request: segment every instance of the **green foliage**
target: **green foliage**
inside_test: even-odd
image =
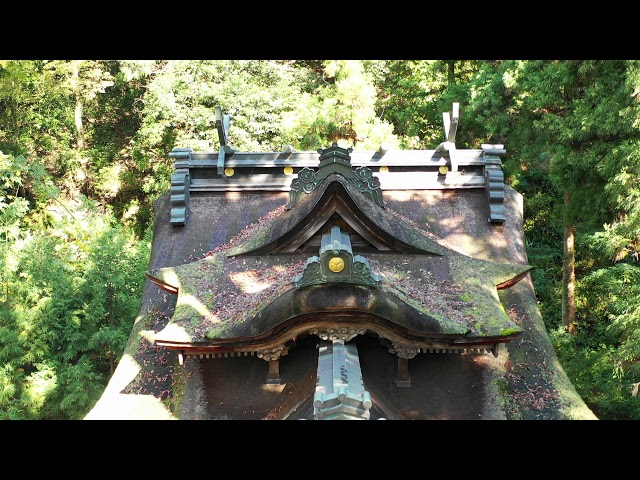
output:
[[[598,333],[597,338],[610,344],[620,347],[618,353],[623,363],[627,364],[636,374],[640,374],[640,345],[636,343],[640,333],[640,265],[624,263],[619,263],[613,266],[595,270],[586,275],[579,281],[577,286],[583,295],[584,301],[579,305],[584,318],[581,324],[581,331],[587,331],[594,326],[589,320],[594,317],[601,320],[595,324],[604,331]]]
[[[621,262],[613,265],[603,262],[605,266],[586,270],[583,275],[578,276],[576,288],[578,326],[573,335],[567,333],[557,324],[549,328],[552,333],[552,340],[562,365],[579,393],[600,419],[608,420],[621,419],[637,419],[640,412],[640,405],[632,393],[633,387],[640,379],[640,265]],[[538,290],[539,283],[535,283],[538,296],[547,294],[542,287]],[[597,258],[597,253],[590,250],[588,242],[584,248]],[[551,312],[545,311],[542,315],[551,315]],[[598,263],[591,260],[589,264]]]
[[[577,390],[598,418],[602,420],[635,420],[640,418],[640,404],[637,397],[633,397],[633,383],[630,378],[620,379],[616,373],[618,362],[618,357],[615,347],[603,345],[593,348],[584,347],[580,345],[580,337],[566,333],[563,328],[550,332],[554,346],[565,371]]]
[[[150,71],[140,78],[129,71],[138,67],[147,66],[148,62],[108,62],[104,68],[108,68],[113,79],[113,84],[105,89],[105,94],[97,97],[93,112],[94,118],[90,124],[91,142],[86,148],[93,181],[90,186],[90,194],[107,202],[114,207],[114,214],[120,218],[140,194],[139,189],[140,179],[131,176],[125,177],[126,173],[136,169],[131,156],[131,143],[140,125],[142,114],[141,98],[144,94],[146,84],[149,80]],[[132,184],[125,182],[129,178]]]
[[[528,263],[535,268],[530,274],[534,285],[540,311],[543,319],[548,329],[557,328],[561,323],[561,287],[562,273],[561,269],[562,261],[562,250],[561,246],[531,244],[527,246]]]
[[[175,146],[188,147],[198,151],[218,150],[219,144],[215,121],[215,108],[219,107],[232,118],[229,140],[229,144],[240,150],[280,149],[279,131],[283,112],[293,110],[297,104],[300,91],[297,69],[288,62],[242,60],[244,61],[174,61],[162,62],[148,85],[144,101],[143,119],[136,136],[136,149],[143,159],[150,160],[149,154],[159,153],[158,158],[166,158],[164,154]]]
[[[376,86],[379,91],[376,109],[380,112],[381,118],[394,126],[394,130],[399,137],[402,148],[423,149],[434,148],[445,139],[441,113],[452,110],[452,103],[445,104],[443,111],[441,108],[447,101],[437,102],[448,87],[447,64],[443,61],[411,60],[400,60],[398,61],[372,62],[367,65],[373,76]],[[462,98],[455,98],[455,102],[462,102]]]
[[[95,404],[104,389],[105,383],[105,376],[95,372],[96,362],[88,355],[84,355],[69,365],[59,367],[57,387],[44,406],[42,412],[45,418],[63,418],[73,420],[81,420]]]
[[[74,130],[73,100],[60,86],[57,78],[47,69],[45,61],[8,61],[0,70],[0,105],[4,115],[0,115],[0,150],[12,155],[22,155],[28,158],[36,157],[53,173],[62,177],[70,173],[71,166],[71,157],[67,156],[64,161],[59,157],[69,151],[69,145],[73,142]]]
[[[2,380],[3,384],[2,406],[14,418],[82,418],[98,399],[122,353],[138,309],[150,251],[149,237],[138,241],[130,230],[116,224],[112,218],[99,213],[91,202],[85,201],[60,210],[49,230],[32,232],[26,240],[11,244],[11,255],[17,260],[7,279],[11,290],[11,302],[0,307],[0,315],[3,320],[0,335],[5,340],[0,355],[6,362]]]
[[[560,221],[562,204],[559,195],[549,177],[544,171],[527,169],[519,173],[515,187],[523,195],[524,211],[524,220],[523,227],[527,246],[536,245],[543,245],[548,246],[561,245],[562,239],[562,222]]]
[[[471,75],[466,87],[469,91],[468,104],[461,107],[465,115],[465,125],[477,132],[486,131],[484,143],[504,143],[509,153],[505,167],[509,182],[518,188],[522,177],[532,170],[547,176],[554,186],[546,191],[550,194],[571,192],[571,202],[564,214],[576,221],[590,226],[601,225],[611,214],[611,197],[605,194],[608,178],[605,174],[609,165],[618,163],[624,154],[618,147],[636,134],[622,115],[628,107],[630,90],[625,77],[625,61],[516,61],[502,62],[480,62],[479,68]]]
[[[2,273],[0,277],[0,302],[8,302],[10,294],[10,284],[9,280],[10,272],[16,268],[16,262],[11,256],[10,246],[22,239],[26,234],[22,227],[22,220],[29,211],[29,204],[27,200],[17,196],[28,168],[24,157],[16,157],[5,155],[0,152],[0,242],[3,246],[0,255],[0,269]]]
[[[285,127],[284,136],[297,148],[304,150],[316,150],[335,142],[346,148],[351,147],[363,150],[377,150],[385,141],[391,149],[398,146],[398,140],[394,134],[392,125],[378,118],[376,111],[377,92],[373,83],[373,78],[362,61],[342,60],[340,61],[326,61],[322,63],[323,68],[321,72],[326,82],[320,84],[310,93],[304,93],[303,102],[284,116]]]
[[[608,179],[605,189],[607,196],[616,210],[603,225],[603,229],[595,233],[592,240],[594,245],[601,254],[616,261],[633,258],[637,261],[640,259],[640,143],[635,139],[621,145],[615,152],[612,159],[602,167],[602,172]]]

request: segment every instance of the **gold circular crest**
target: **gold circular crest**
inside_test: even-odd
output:
[[[382,166],[379,168],[379,172],[382,173],[387,173],[389,172],[389,168],[386,166]]]
[[[449,170],[448,167],[443,165],[439,167],[439,173],[443,175],[445,175],[447,174]]]
[[[293,168],[291,166],[286,166],[283,171],[285,175],[291,175],[293,172]]]
[[[338,257],[334,257],[329,260],[328,265],[329,269],[334,272],[340,272],[344,269],[345,265],[344,261],[342,258]]]
[[[227,167],[226,169],[225,167],[224,174],[228,177],[230,177],[234,175],[234,169],[229,167]]]

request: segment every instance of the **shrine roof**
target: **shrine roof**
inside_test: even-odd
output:
[[[520,327],[512,322],[499,301],[497,290],[511,285],[526,275],[532,267],[478,259],[467,255],[387,206],[382,206],[352,184],[341,174],[334,173],[329,175],[291,208],[281,205],[246,227],[225,244],[219,245],[200,259],[186,264],[152,270],[147,273],[153,282],[178,295],[175,311],[169,324],[155,336],[157,341],[188,345],[221,345],[234,346],[265,342],[295,322],[331,312],[346,316],[360,315],[382,324],[401,335],[418,339],[456,337],[460,341],[482,338],[510,338],[520,333]],[[368,240],[380,247],[362,255],[372,273],[380,277],[380,282],[369,285],[345,282],[343,278],[304,287],[296,286],[294,279],[300,276],[314,254],[300,248],[336,213],[343,217]]]

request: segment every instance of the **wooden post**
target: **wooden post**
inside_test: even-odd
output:
[[[396,380],[396,386],[401,387],[410,387],[411,385],[410,377],[408,367],[408,359],[404,358],[398,357],[398,366]]]
[[[269,368],[267,379],[267,384],[276,384],[276,385],[281,383],[279,368],[279,360],[271,360],[268,362]]]

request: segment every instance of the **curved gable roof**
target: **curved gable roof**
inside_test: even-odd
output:
[[[420,229],[394,211],[386,208],[382,208],[351,184],[340,174],[335,173],[328,176],[311,192],[305,196],[291,210],[281,209],[281,213],[257,226],[248,237],[228,250],[227,254],[232,256],[249,254],[262,255],[293,251],[319,230],[334,213],[338,213],[352,228],[380,250],[390,250],[402,253],[444,255],[449,250],[439,243],[437,237]]]
[[[439,239],[388,208],[381,206],[352,185],[338,172],[329,175],[290,209],[280,208],[238,235],[239,241],[221,246],[203,259],[187,264],[148,272],[149,278],[166,290],[179,295],[173,317],[165,329],[156,335],[156,341],[176,344],[235,348],[276,343],[288,334],[330,324],[365,325],[386,337],[412,338],[416,341],[475,341],[480,338],[508,339],[521,332],[521,328],[510,320],[498,298],[497,289],[508,287],[526,275],[532,267],[486,261],[467,256],[440,243]],[[379,248],[378,252],[365,255],[373,270],[382,280],[376,285],[351,285],[338,281],[296,288],[294,280],[303,270],[310,254],[295,249],[323,226],[334,213],[339,213],[349,225]]]

